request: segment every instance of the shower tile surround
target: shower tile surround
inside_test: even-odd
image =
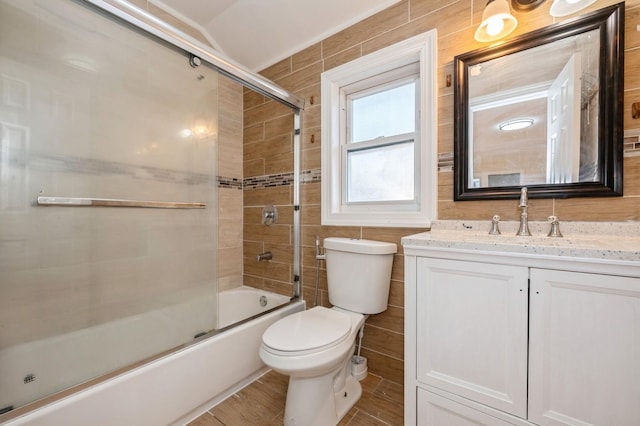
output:
[[[218,170],[219,174],[216,178],[218,193],[218,287],[220,291],[243,285],[242,268],[243,247],[242,238],[242,223],[237,220],[243,214],[243,199],[242,195],[243,183],[242,145],[243,125],[243,89],[242,85],[224,76],[219,76],[219,96],[218,103],[220,119],[218,133]],[[129,0],[129,2],[159,18],[208,46],[209,42],[199,30],[185,23],[151,2],[147,0]]]
[[[204,159],[211,139],[203,138],[199,147],[190,148],[184,145],[168,156],[163,148],[174,137],[168,131],[173,123],[161,123],[151,132],[144,132],[133,119],[135,109],[146,110],[150,121],[166,112],[166,98],[160,93],[146,100],[135,101],[126,93],[110,87],[88,88],[88,78],[74,74],[74,80],[53,72],[42,85],[34,68],[14,62],[11,69],[30,88],[23,97],[27,103],[2,102],[3,151],[14,153],[13,141],[5,136],[5,128],[25,132],[24,148],[18,159],[10,158],[10,171],[13,176],[23,176],[18,199],[12,191],[2,191],[2,238],[0,245],[4,305],[0,311],[3,332],[1,348],[44,337],[52,333],[64,333],[152,309],[164,297],[168,298],[177,283],[182,282],[179,298],[189,297],[188,293],[212,272],[209,260],[214,254],[214,241],[198,228],[189,229],[189,225],[203,226],[196,218],[204,212],[186,212],[177,226],[174,212],[156,211],[145,222],[141,209],[136,210],[126,219],[112,210],[91,210],[96,216],[90,217],[84,209],[31,208],[30,204],[41,189],[49,196],[95,196],[103,198],[117,198],[173,200],[213,202],[208,197],[215,182]],[[203,113],[217,115],[217,76],[205,73],[208,79],[200,89]],[[177,271],[167,269],[169,257],[189,269],[187,276],[179,277]],[[195,245],[191,257],[178,250],[186,239],[191,239]],[[74,117],[77,128],[65,128],[64,120]],[[176,98],[172,113],[177,116],[183,100]],[[114,285],[106,285],[109,268],[114,271]],[[45,279],[51,286],[44,295],[39,284]],[[127,256],[145,258],[136,265],[126,260]],[[124,299],[135,294],[141,301],[127,304]],[[138,276],[150,277],[142,285],[134,286]],[[109,229],[105,236],[95,239],[99,229]],[[101,119],[87,120],[89,109]],[[110,120],[121,122],[123,129],[119,132]],[[91,289],[82,283],[96,282],[100,287]],[[157,294],[140,296],[155,287]],[[164,47],[153,47],[148,50],[151,55]],[[27,42],[42,34],[33,31]],[[91,126],[101,126],[97,135]],[[52,107],[47,107],[50,96],[54,101]],[[2,79],[13,79],[3,73]],[[35,226],[25,222],[34,219]],[[144,224],[137,230],[133,224]],[[161,78],[160,73],[148,78]]]
[[[218,165],[219,176],[217,177],[218,199],[218,257],[217,261],[218,269],[218,287],[219,291],[241,286],[243,282],[242,274],[243,238],[242,222],[237,219],[242,216],[243,197],[242,192],[242,134],[243,112],[242,104],[243,88],[239,83],[221,75],[219,79],[219,108]]]

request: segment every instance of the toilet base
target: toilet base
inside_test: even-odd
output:
[[[284,426],[335,426],[359,400],[362,394],[361,384],[349,374],[345,378],[343,388],[336,392],[332,392],[335,375],[330,374],[321,377],[309,378],[290,378],[285,409]]]
[[[362,389],[358,380],[352,376],[348,374],[343,392],[335,394],[335,401],[337,417],[336,423],[340,421],[357,402],[360,398],[362,394]]]

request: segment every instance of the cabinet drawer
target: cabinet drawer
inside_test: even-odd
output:
[[[523,418],[526,418],[527,378],[528,273],[527,267],[521,267],[427,258],[417,258],[417,334],[416,338],[417,358],[417,377],[418,381]]]
[[[477,426],[481,425],[492,426],[506,426],[512,424],[449,399],[422,389],[418,389],[417,400],[417,426]]]

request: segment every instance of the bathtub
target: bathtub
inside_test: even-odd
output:
[[[20,408],[3,416],[13,418],[2,425],[118,425],[183,425],[253,381],[267,370],[259,357],[258,352],[262,334],[267,327],[282,317],[304,309],[304,302],[300,300],[289,301],[289,297],[245,287],[219,292],[219,313],[217,329],[176,351],[85,388],[20,415]],[[137,317],[135,321],[126,324],[138,324],[144,321]]]

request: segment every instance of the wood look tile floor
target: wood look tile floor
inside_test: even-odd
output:
[[[270,371],[243,389],[191,422],[186,426],[276,426],[283,425],[284,410],[288,381],[289,377]],[[370,374],[361,382],[363,395],[356,405],[351,409],[339,424],[339,426],[371,426],[376,425],[399,426],[403,424],[403,390],[402,385],[382,379],[381,377]]]

